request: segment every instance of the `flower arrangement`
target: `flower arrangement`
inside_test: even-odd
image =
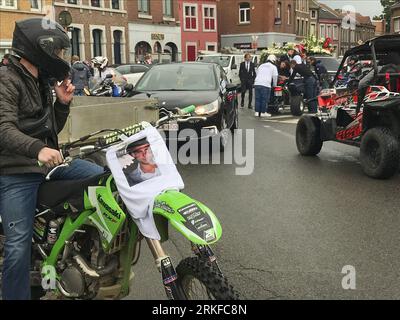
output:
[[[305,39],[302,43],[309,54],[323,54],[332,55],[334,49],[332,45],[332,39],[330,37],[318,39],[313,35]]]

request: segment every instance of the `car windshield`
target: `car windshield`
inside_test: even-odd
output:
[[[214,63],[218,64],[222,67],[225,68],[229,66],[231,56],[201,56],[199,57],[198,57],[197,61],[201,62],[210,63]]]
[[[335,58],[331,57],[316,57],[317,62],[319,59],[323,65],[324,65],[328,72],[336,72],[338,69],[340,65],[340,63]]]
[[[202,91],[215,90],[216,84],[214,69],[213,65],[201,64],[169,64],[165,65],[159,65],[152,68],[141,78],[136,86],[136,91]]]
[[[115,70],[116,70],[122,74],[123,75],[131,73],[131,66],[129,65],[120,65],[122,66],[118,66]]]

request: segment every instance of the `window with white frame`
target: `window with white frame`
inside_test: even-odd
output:
[[[335,25],[333,27],[333,40],[338,40],[338,27],[339,26]]]
[[[320,35],[321,39],[323,36],[324,38],[326,34],[325,33],[325,26],[326,25],[322,24],[320,26]]]
[[[111,0],[111,8],[115,10],[119,10],[121,9],[121,5],[120,0]]]
[[[311,10],[311,17],[312,19],[316,19],[317,17],[317,13],[316,12],[318,11],[315,10]]]
[[[287,23],[289,26],[292,22],[291,19],[292,13],[292,9],[291,5],[288,5],[287,12]]]
[[[216,7],[214,6],[208,6],[204,5],[203,8],[203,19],[204,19],[203,23],[203,27],[205,31],[215,31],[216,29]]]
[[[0,0],[0,8],[11,9],[17,9],[17,0]]]
[[[90,5],[93,7],[99,7],[100,9],[101,5],[101,0],[90,0]]]
[[[398,17],[394,19],[393,22],[393,31],[396,32],[400,32],[400,17]]]
[[[277,7],[276,13],[276,17],[277,19],[281,19],[281,14],[282,6],[281,2],[278,2]]]
[[[242,23],[250,23],[250,4],[247,2],[242,2],[244,3],[240,3],[239,8],[239,22]]]
[[[173,15],[173,11],[172,0],[163,0],[163,15],[167,17],[172,17]]]
[[[190,30],[197,31],[197,5],[187,4],[185,4],[184,7],[184,23],[185,30]]]
[[[310,35],[312,36],[316,36],[317,38],[316,30],[317,32],[316,28],[316,24],[315,23],[311,23],[310,26]]]
[[[326,28],[326,37],[332,38],[332,29],[331,25],[327,25]]]
[[[98,56],[102,56],[102,44],[103,30],[98,29],[94,29],[92,32],[93,38],[93,55],[94,57]]]
[[[150,12],[149,0],[138,0],[138,9],[139,13],[145,14],[149,14]]]
[[[74,55],[81,57],[80,47],[81,39],[81,30],[78,28],[73,28],[71,34],[71,54]]]
[[[30,0],[31,8],[31,10],[37,11],[41,9],[41,0]]]

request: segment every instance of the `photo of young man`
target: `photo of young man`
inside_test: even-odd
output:
[[[130,143],[126,149],[126,153],[131,157],[131,163],[125,167],[123,170],[128,182],[129,186],[133,186],[139,183],[160,175],[159,168],[155,162],[153,154],[149,143],[146,138]]]

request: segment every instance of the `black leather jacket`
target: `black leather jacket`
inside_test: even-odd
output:
[[[57,134],[63,129],[69,113],[69,106],[61,104],[58,100],[53,104],[53,98],[51,88],[48,81],[35,79],[19,62],[18,58],[11,56],[9,65],[0,67],[0,175],[31,173],[39,173],[46,174],[46,167],[40,167],[37,163],[38,154],[42,148],[47,146],[58,150],[58,143]]]

